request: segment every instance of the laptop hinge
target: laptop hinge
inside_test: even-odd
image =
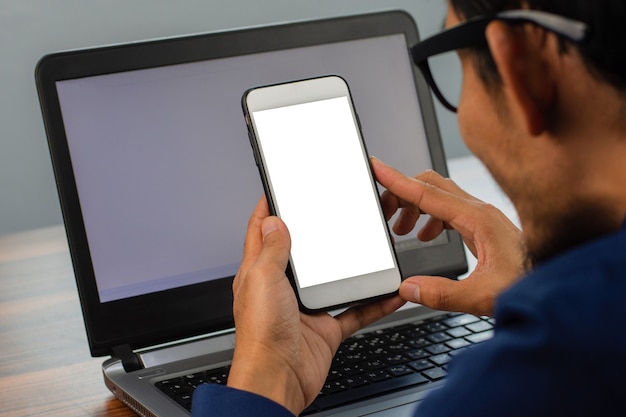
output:
[[[120,345],[113,347],[113,356],[121,360],[123,367],[126,372],[131,372],[143,369],[143,366],[139,356],[135,353],[134,353],[129,345],[125,344],[126,345]]]

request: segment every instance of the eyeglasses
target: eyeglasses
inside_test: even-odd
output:
[[[482,46],[486,45],[485,31],[488,25],[495,20],[501,20],[516,23],[530,22],[565,38],[575,43],[580,43],[588,37],[589,28],[587,24],[549,13],[535,10],[508,10],[489,16],[481,16],[469,19],[421,42],[413,46],[410,51],[415,65],[419,68],[434,94],[445,108],[453,112],[457,112],[457,106],[445,97],[435,81],[428,60],[439,55],[465,48]]]

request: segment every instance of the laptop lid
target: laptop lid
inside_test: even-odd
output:
[[[414,20],[405,12],[391,11],[370,14],[180,37],[51,54],[41,59],[36,70],[36,81],[90,347],[93,356],[111,355],[118,345],[136,349],[233,328],[231,283],[239,264],[248,216],[263,192],[239,105],[242,93],[253,86],[337,73],[349,82],[369,152],[410,175],[432,168],[446,176],[446,164],[429,89],[409,60],[408,47],[419,40]],[[396,238],[396,247],[403,274],[436,274],[454,277],[467,269],[462,243],[457,234],[447,231],[434,242],[420,243],[413,234]]]

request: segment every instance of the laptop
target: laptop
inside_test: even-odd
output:
[[[431,168],[446,176],[446,164],[431,97],[426,84],[410,62],[408,47],[419,41],[415,21],[402,10],[195,35],[55,53],[43,57],[36,68],[36,80],[91,356],[106,358],[102,366],[104,381],[113,394],[133,410],[142,416],[189,416],[192,391],[199,383],[225,383],[234,343],[231,283],[240,263],[247,221],[263,190],[250,146],[240,104],[242,94],[251,87],[330,74],[342,75],[350,86],[369,152],[409,175]],[[489,323],[485,318],[439,312],[420,306],[409,306],[343,342],[321,396],[304,414],[312,415],[408,415],[425,393],[441,384],[449,358],[468,345],[489,336]],[[448,231],[432,242],[422,243],[411,234],[394,238],[403,275],[436,274],[454,279],[468,268],[462,242],[457,234]],[[369,372],[365,377],[356,375],[357,370]]]

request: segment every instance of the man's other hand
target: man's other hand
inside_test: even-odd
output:
[[[520,230],[498,209],[475,198],[464,191],[451,180],[444,178],[433,171],[427,171],[415,177],[408,177],[373,157],[372,166],[378,182],[387,189],[382,197],[383,208],[388,219],[398,210],[402,210],[393,228],[394,232],[400,235],[406,234],[412,230],[421,214],[427,214],[431,216],[417,236],[422,241],[432,240],[447,228],[456,230],[477,260],[476,268],[466,279],[458,281],[428,276],[415,276],[407,279],[402,283],[400,294],[406,300],[426,305],[434,309],[465,312],[480,315],[492,315],[495,301],[498,295],[520,277],[524,270],[524,254]]]

